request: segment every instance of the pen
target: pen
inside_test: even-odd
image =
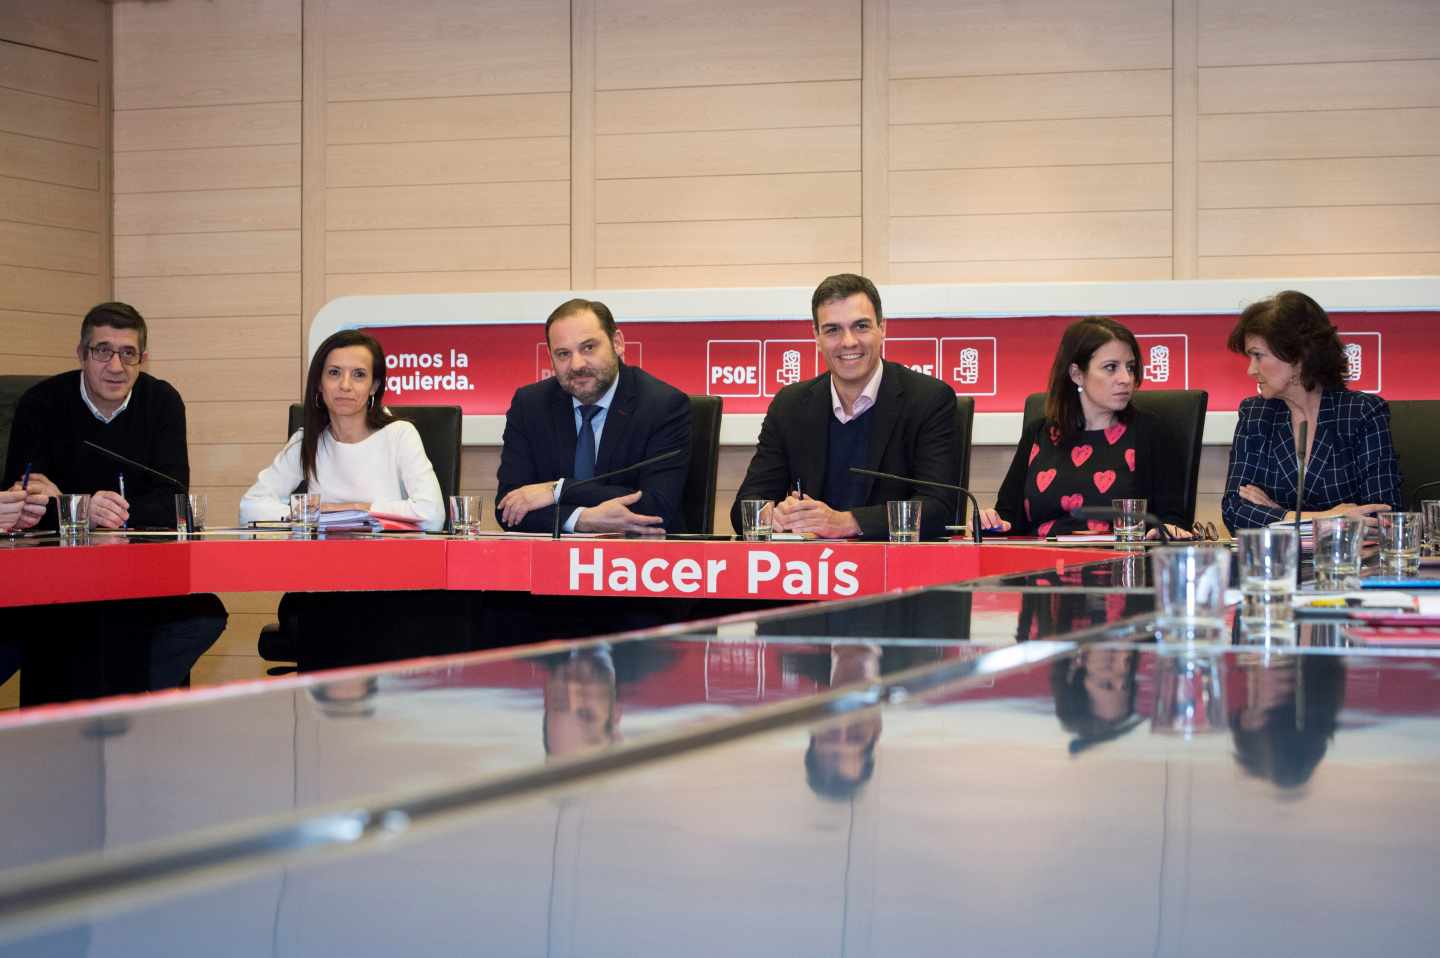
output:
[[[801,480],[797,477],[794,481],[793,492],[796,498],[803,498],[803,494]]]
[[[24,471],[21,482],[22,491],[28,491],[28,485],[33,463],[27,461]]]
[[[124,477],[123,472],[117,474],[119,495],[122,499],[126,498]],[[128,523],[122,523],[122,529],[127,527]]]

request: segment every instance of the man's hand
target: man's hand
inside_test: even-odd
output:
[[[632,512],[628,507],[638,501],[643,493],[637,492],[607,500],[594,507],[583,509],[576,521],[575,531],[582,532],[663,533],[663,518],[656,516],[647,516]]]
[[[30,474],[27,492],[32,493],[38,493],[44,497],[58,497],[62,492],[54,483],[41,473],[35,472]],[[21,490],[21,485],[19,481],[11,486],[12,491]]]
[[[116,491],[101,490],[91,496],[90,512],[93,525],[98,528],[119,529],[129,521],[129,502]]]
[[[1281,509],[1285,508],[1276,503],[1261,487],[1251,484],[1246,484],[1239,486],[1237,493],[1243,500],[1262,507],[1273,509]]]
[[[47,497],[37,492],[25,492],[18,489],[0,492],[0,533],[31,528],[42,518],[46,509]]]
[[[861,535],[861,530],[852,513],[833,510],[825,503],[806,495],[800,498],[792,496],[777,504],[772,513],[772,525],[775,530],[799,533],[809,533],[821,538],[847,538]]]
[[[555,504],[555,481],[529,484],[512,489],[498,503],[501,513],[502,525],[513,526],[520,522],[529,512]]]

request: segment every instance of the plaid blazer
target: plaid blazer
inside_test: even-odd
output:
[[[1391,434],[1389,405],[1379,396],[1340,389],[1323,392],[1305,483],[1304,510],[1321,511],[1343,503],[1389,505],[1396,510],[1402,508],[1400,472]],[[1231,531],[1265,525],[1279,519],[1296,501],[1298,470],[1290,411],[1282,400],[1253,397],[1241,402],[1231,451],[1222,508],[1224,522]],[[1270,509],[1242,500],[1237,489],[1246,483],[1258,486],[1284,508]]]

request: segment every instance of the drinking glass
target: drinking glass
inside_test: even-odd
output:
[[[1315,586],[1323,590],[1341,590],[1357,587],[1361,564],[1361,551],[1365,530],[1365,520],[1352,516],[1335,516],[1315,519],[1313,525]]]
[[[1168,546],[1154,549],[1150,552],[1153,579],[1155,583],[1158,619],[1162,625],[1173,624],[1194,625],[1220,629],[1224,626],[1226,589],[1229,581],[1230,556],[1228,549],[1212,546]]]
[[[1282,620],[1290,617],[1292,610],[1291,602],[1296,588],[1300,549],[1298,533],[1291,527],[1262,527],[1240,530],[1237,535],[1238,557],[1245,618],[1266,621]]]
[[[84,539],[90,531],[90,512],[91,496],[87,494],[62,494],[57,497],[59,520],[58,532],[62,539]]]
[[[476,535],[480,528],[483,505],[482,497],[467,495],[452,495],[448,497],[451,530],[454,535],[468,538]]]
[[[1134,544],[1141,542],[1145,535],[1145,521],[1144,514],[1147,510],[1148,501],[1143,499],[1112,499],[1111,504],[1116,513],[1112,521],[1117,543]]]
[[[887,502],[887,515],[890,542],[895,543],[919,542],[922,505],[922,501],[916,498],[908,500],[896,500]]]
[[[1440,554],[1440,500],[1424,500],[1421,504],[1421,510],[1424,517],[1425,533],[1425,539],[1430,555]]]
[[[292,530],[310,534],[318,531],[321,508],[321,496],[317,493],[295,493],[290,496],[290,521],[292,525]]]
[[[1424,517],[1420,512],[1392,512],[1379,513],[1380,545],[1380,559],[1382,564],[1405,575],[1418,574]]]
[[[174,496],[176,515],[176,528],[179,535],[184,536],[192,532],[204,531],[206,525],[207,497],[203,494],[178,494]]]
[[[761,499],[747,499],[741,501],[742,536],[747,541],[768,541],[771,537],[772,529],[771,504],[769,500]]]

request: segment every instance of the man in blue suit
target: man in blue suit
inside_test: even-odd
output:
[[[546,321],[546,335],[554,376],[517,390],[507,413],[498,477],[496,515],[504,529],[550,532],[557,506],[562,510],[562,529],[573,532],[682,532],[681,497],[688,468],[691,416],[687,395],[624,361],[625,343],[610,310],[601,302],[574,298],[555,309]],[[654,465],[566,492],[566,486],[676,449],[680,454]]]

